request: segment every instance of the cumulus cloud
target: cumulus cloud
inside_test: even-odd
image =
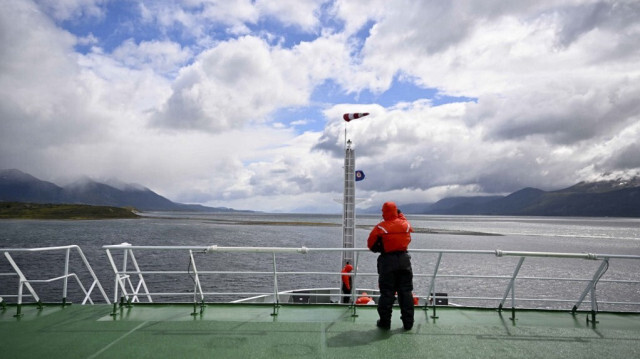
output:
[[[140,11],[146,22],[155,22],[167,31],[171,29],[177,29],[186,34],[200,38],[207,38],[210,31],[220,29],[224,32],[235,35],[245,35],[251,32],[250,27],[254,26],[262,19],[273,19],[282,25],[299,29],[305,32],[315,33],[319,31],[320,8],[329,1],[323,0],[273,1],[255,1],[245,0],[237,1],[215,0],[189,0],[182,3],[177,3],[173,1],[145,1],[140,4]]]
[[[36,0],[36,2],[43,10],[52,15],[53,18],[60,21],[76,19],[81,17],[100,18],[104,15],[103,5],[105,4],[106,0]]]
[[[279,108],[293,107],[307,104],[314,84],[320,82],[341,66],[346,57],[339,55],[345,47],[331,37],[318,39],[312,42],[301,43],[292,49],[287,49],[270,45],[262,39],[251,36],[245,36],[238,39],[222,43],[213,48],[202,53],[193,64],[182,69],[172,86],[173,94],[153,117],[153,124],[162,127],[218,131],[241,127],[249,123],[260,123],[265,121],[273,111]]]
[[[193,56],[190,50],[182,47],[180,44],[169,41],[143,41],[137,45],[133,39],[129,39],[116,48],[111,54],[112,58],[121,62],[124,66],[135,69],[140,69],[149,68],[160,74],[172,74],[189,61]]]
[[[221,27],[231,34],[245,34],[250,31],[247,24],[255,23],[259,17],[259,13],[250,0],[232,1],[207,1],[191,0],[180,3],[162,0],[164,1],[142,1],[139,6],[142,19],[147,23],[155,23],[165,34],[176,30],[188,37],[204,38],[208,37],[208,32]]]
[[[158,125],[174,128],[199,129],[217,131],[241,127],[250,122],[260,122],[279,105],[290,106],[304,103],[306,99],[304,95],[309,91],[305,86],[305,80],[301,83],[292,82],[282,70],[273,66],[278,53],[272,53],[267,43],[255,37],[244,37],[235,41],[223,43],[199,56],[198,61],[181,71],[173,86],[173,94],[155,116],[153,122]]]
[[[3,135],[1,143],[3,160],[15,163],[15,158],[7,158],[5,154],[25,151],[24,158],[35,152],[64,142],[70,137],[76,138],[78,142],[92,141],[101,130],[101,123],[92,119],[101,119],[101,114],[83,105],[92,100],[86,90],[91,86],[80,78],[81,70],[74,62],[75,58],[72,49],[75,43],[74,37],[68,33],[59,29],[32,4],[21,2],[10,2],[0,16],[0,25],[2,29],[2,47],[7,50],[0,55],[0,67],[2,71],[0,78],[0,108],[3,114],[0,124]],[[20,14],[19,20],[15,15]]]
[[[562,25],[558,33],[558,42],[563,46],[569,46],[582,36],[592,31],[599,29],[614,32],[625,29],[637,24],[637,20],[640,15],[640,4],[635,1],[598,1],[560,7],[556,12],[556,16],[561,18]]]
[[[263,14],[277,18],[282,24],[289,26],[297,26],[306,31],[312,32],[318,29],[320,16],[319,9],[327,0],[287,0],[281,1],[257,0],[255,5]]]
[[[626,79],[616,81],[611,79],[596,87],[584,81],[574,81],[568,76],[562,81],[549,82],[546,87],[537,89],[529,88],[515,89],[505,96],[482,96],[476,105],[471,105],[470,111],[466,115],[467,122],[472,125],[479,124],[488,128],[485,136],[506,139],[523,139],[534,136],[542,136],[552,144],[568,145],[587,140],[608,138],[635,121],[640,105],[634,100],[640,88]]]

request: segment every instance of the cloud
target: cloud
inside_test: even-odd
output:
[[[618,81],[608,80],[596,87],[586,81],[571,81],[570,77],[565,77],[563,82],[555,81],[548,83],[544,90],[527,88],[515,89],[507,96],[482,96],[476,105],[470,105],[470,110],[466,115],[467,122],[471,125],[479,124],[487,128],[486,136],[501,139],[523,139],[534,136],[541,136],[552,144],[569,145],[582,141],[603,139],[611,136],[635,121],[640,105],[634,98],[639,95],[640,87],[625,79]]]
[[[297,26],[306,31],[311,32],[318,29],[319,25],[319,9],[323,4],[329,2],[326,0],[284,0],[280,1],[260,0],[256,0],[255,5],[262,14],[276,18],[285,25],[292,26]]]
[[[243,37],[235,41],[221,43],[216,47],[201,54],[195,63],[182,70],[173,85],[173,94],[158,112],[154,115],[153,123],[162,127],[219,131],[241,127],[250,122],[258,123],[263,121],[266,116],[278,106],[290,106],[303,104],[309,91],[304,80],[297,82],[290,81],[279,66],[274,66],[278,53],[277,49],[273,51],[264,41],[254,37]]]
[[[346,57],[338,54],[345,48],[338,40],[331,37],[318,39],[312,42],[304,42],[291,49],[272,46],[262,39],[252,36],[245,36],[238,39],[220,43],[215,47],[200,54],[193,64],[182,69],[172,86],[173,94],[153,116],[153,125],[170,128],[203,130],[216,132],[236,128],[252,123],[261,123],[267,120],[270,114],[276,109],[306,105],[314,85],[322,81],[333,72],[343,66],[341,61],[347,61]],[[333,55],[332,50],[337,51],[337,56]]]
[[[598,29],[602,29],[607,31],[616,32],[630,27],[637,23],[638,16],[640,16],[640,4],[635,1],[600,1],[598,2],[590,2],[568,6],[561,7],[556,11],[557,16],[561,17],[563,24],[558,34],[558,42],[563,46],[568,47],[582,36],[590,32]]]
[[[135,43],[133,39],[129,39],[116,48],[111,55],[112,58],[122,63],[122,65],[132,69],[139,69],[150,68],[155,72],[161,74],[170,74],[174,73],[191,59],[193,55],[189,49],[183,48],[180,44],[169,41],[143,41],[138,44]]]
[[[156,24],[165,34],[177,31],[187,37],[194,37],[201,40],[209,37],[209,33],[221,30],[232,34],[241,35],[251,32],[246,24],[254,24],[259,18],[259,14],[253,3],[249,0],[233,1],[206,1],[190,0],[183,3],[177,3],[173,1],[143,1],[139,6],[142,19],[147,23]]]
[[[98,18],[102,18],[104,15],[103,5],[105,4],[105,0],[36,0],[35,2],[55,19],[61,21],[77,19],[83,17]]]
[[[640,153],[640,145],[637,143],[632,143],[627,145],[614,155],[611,161],[609,166],[611,170],[616,170],[635,169],[640,168],[640,156],[637,155]]]
[[[72,51],[76,39],[68,33],[59,29],[32,4],[21,2],[10,2],[0,17],[2,32],[1,46],[12,51],[3,51],[0,57],[0,67],[2,71],[0,78],[0,106],[3,110],[2,127],[2,153],[7,153],[24,151],[33,154],[33,149],[39,150],[62,143],[71,138],[75,138],[79,142],[92,141],[102,128],[101,122],[92,120],[102,118],[101,113],[83,105],[91,100],[87,90],[90,85],[82,80],[80,68],[74,63],[75,56]]]
[[[320,8],[329,1],[324,0],[270,1],[255,1],[245,0],[237,1],[215,0],[192,0],[177,4],[172,1],[152,1],[140,3],[140,11],[145,21],[149,23],[156,23],[163,28],[166,33],[177,29],[181,32],[202,40],[210,37],[212,32],[219,32],[241,36],[251,33],[251,27],[256,25],[259,21],[270,18],[287,27],[293,27],[302,32],[318,32],[320,23],[319,24]]]

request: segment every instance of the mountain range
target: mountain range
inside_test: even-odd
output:
[[[132,184],[117,183],[109,184],[98,182],[87,178],[79,180],[66,186],[59,186],[53,183],[41,180],[31,175],[15,169],[0,170],[0,201],[13,202],[82,204],[121,207],[132,207],[141,211],[188,211],[211,212],[233,212],[237,210],[224,207],[208,207],[200,205],[175,203],[143,186]]]
[[[640,178],[592,182],[582,182],[561,190],[547,191],[535,188],[525,188],[505,196],[448,197],[434,203],[397,203],[404,212],[410,214],[475,215],[553,216],[614,217],[640,217]],[[189,211],[212,212],[237,212],[233,209],[224,207],[208,207],[200,205],[176,203],[140,185],[113,182],[103,183],[86,178],[65,186],[60,186],[40,179],[16,169],[0,170],[0,202],[14,202],[83,204],[122,207],[132,207],[142,211]],[[379,213],[380,205],[358,211],[365,213]]]
[[[546,191],[535,188],[525,188],[505,196],[487,196],[455,197],[445,198],[435,203],[411,203],[398,206],[406,213],[421,214],[475,215],[551,216],[613,217],[640,217],[640,177],[625,180],[621,179],[595,182],[581,182],[565,189],[553,191]]]

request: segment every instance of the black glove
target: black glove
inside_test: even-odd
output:
[[[377,239],[371,247],[370,250],[375,253],[384,253],[384,248],[382,240],[382,236],[378,236]]]

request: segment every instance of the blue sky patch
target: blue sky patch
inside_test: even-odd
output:
[[[307,131],[320,132],[324,131],[326,120],[323,113],[324,108],[320,106],[309,106],[307,107],[298,107],[282,108],[275,111],[271,116],[274,123],[283,123],[286,127],[295,129],[299,134]]]
[[[412,102],[426,99],[431,100],[434,106],[455,102],[462,102],[475,101],[476,99],[469,97],[460,97],[441,95],[437,89],[433,88],[422,88],[412,83],[395,79],[391,87],[382,93],[377,94],[365,89],[358,93],[347,93],[337,84],[333,80],[328,80],[315,88],[311,96],[312,102],[321,103],[345,103],[368,104],[375,103],[385,107],[390,107],[402,102]]]

